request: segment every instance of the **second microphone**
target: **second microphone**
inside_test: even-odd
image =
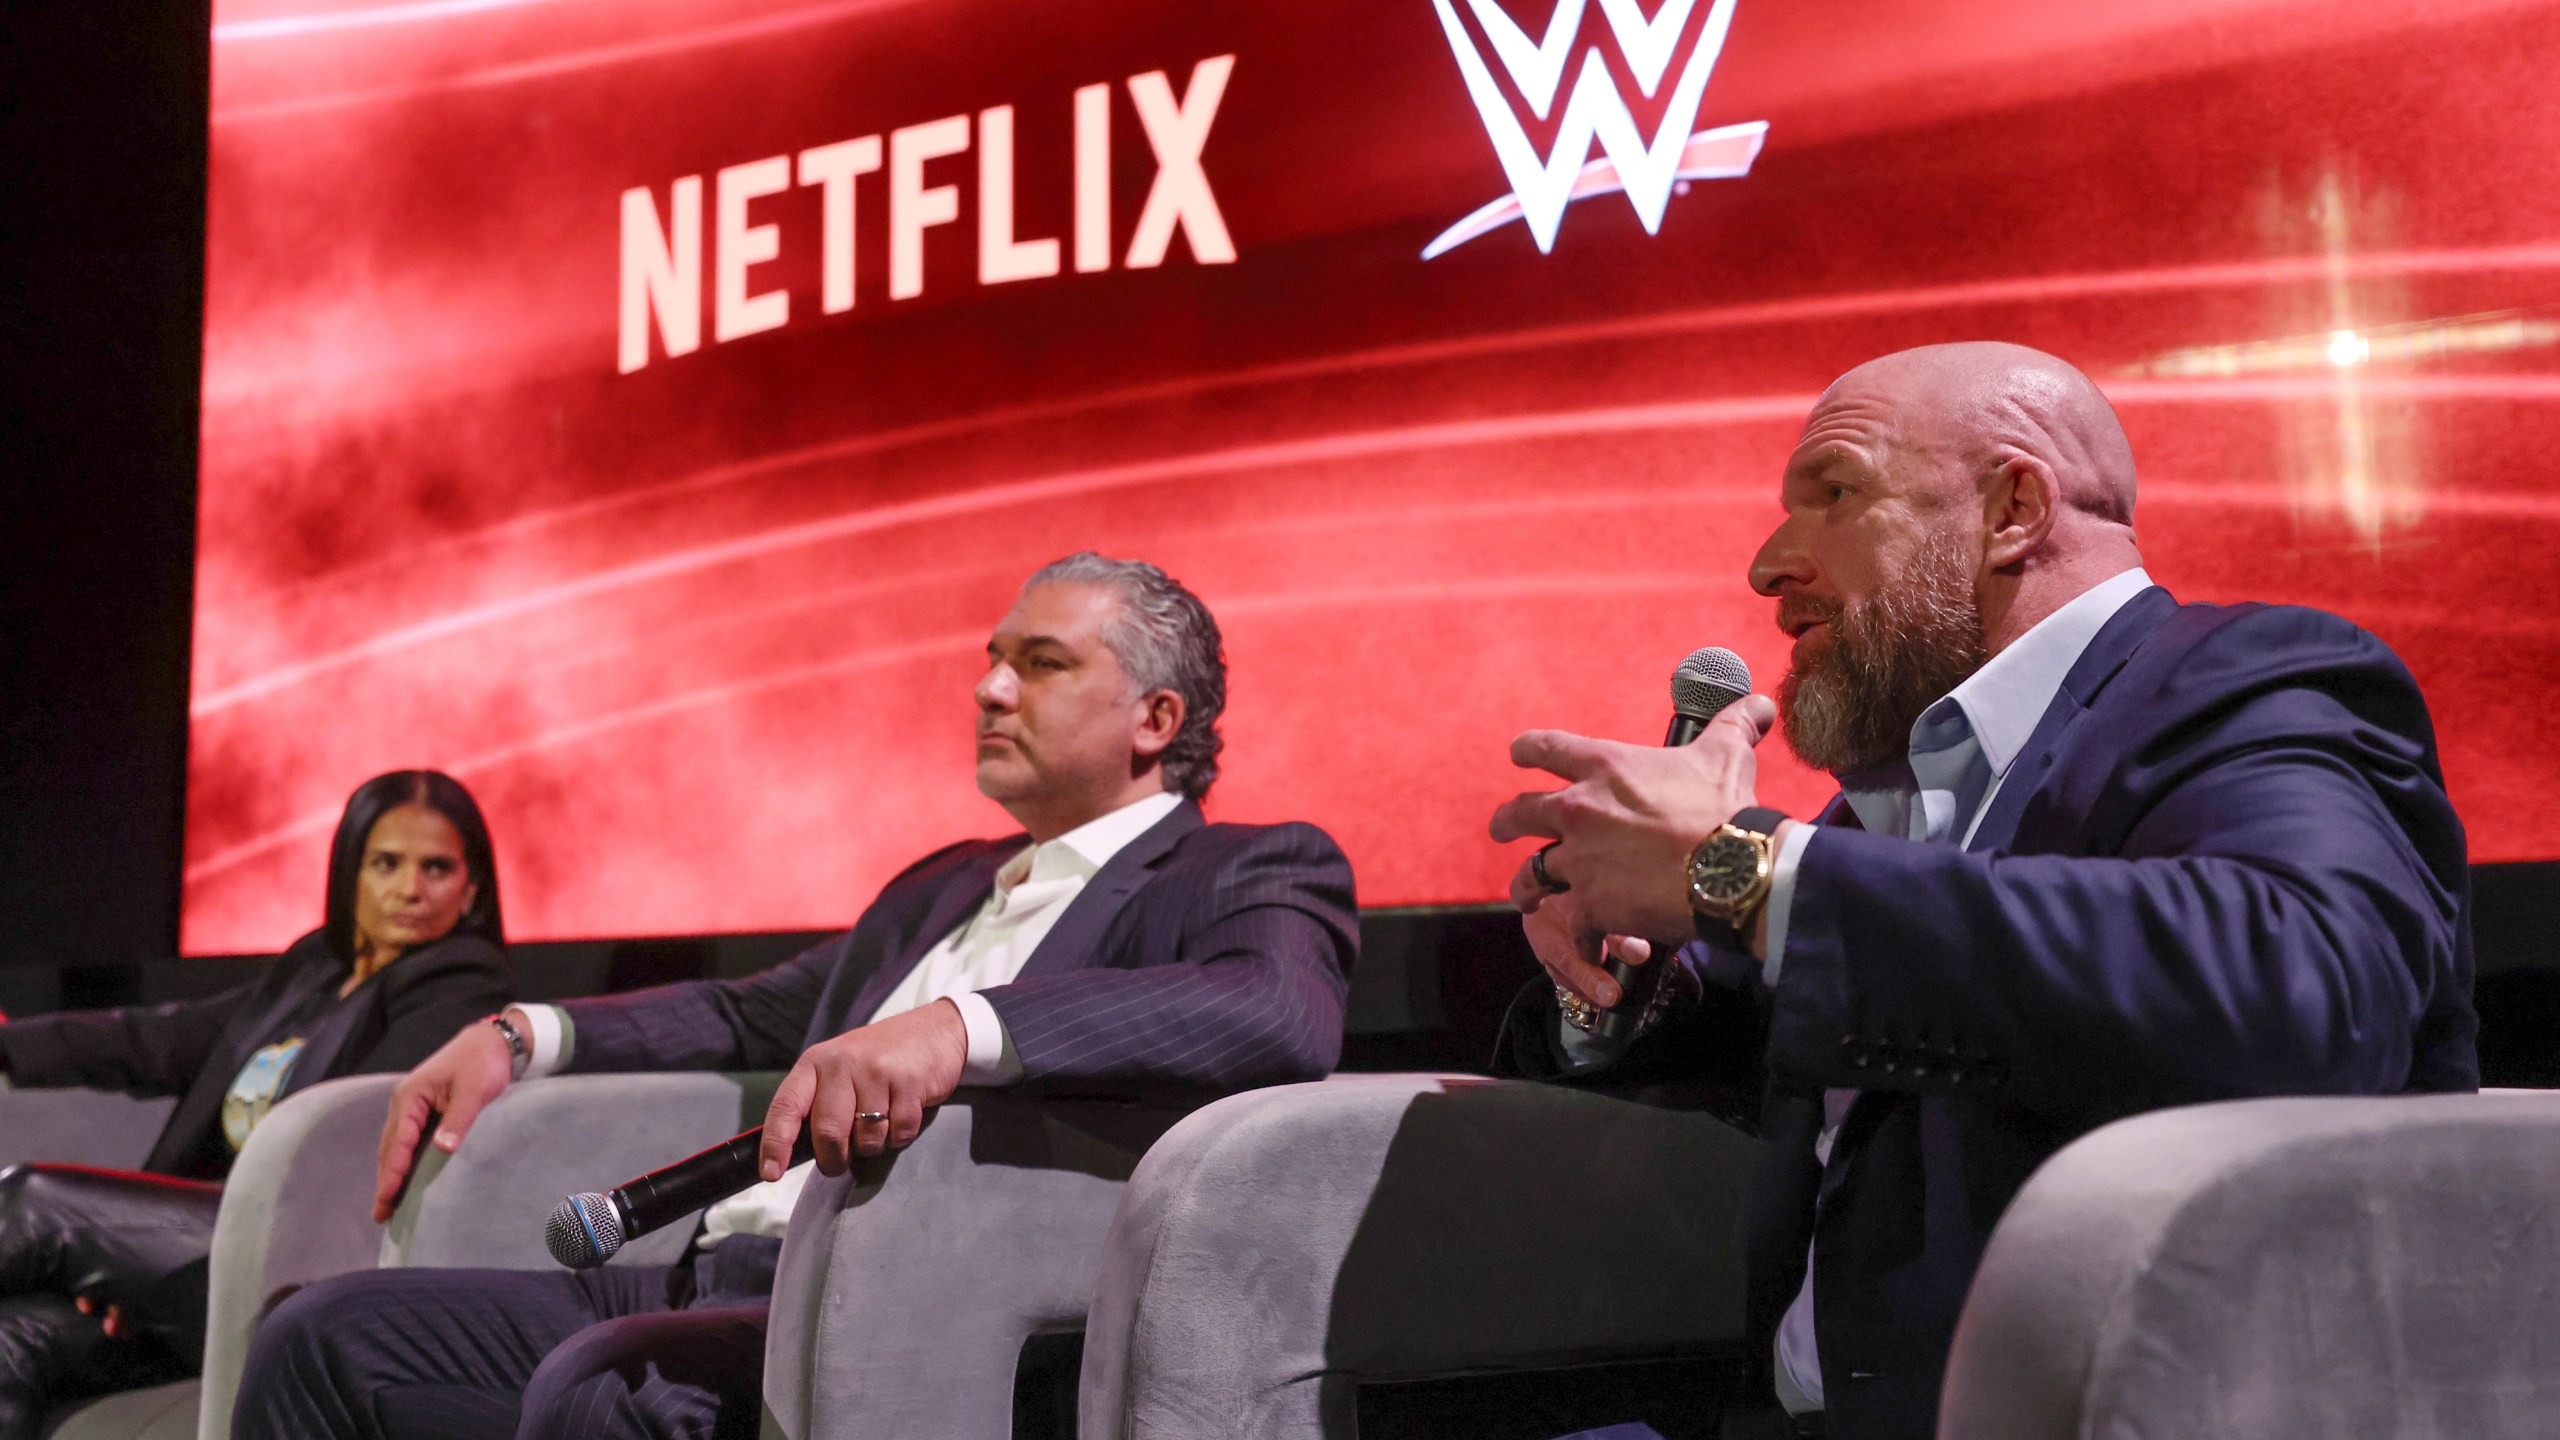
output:
[[[673,1164],[631,1180],[608,1192],[583,1192],[563,1200],[547,1221],[545,1239],[551,1256],[568,1268],[590,1268],[603,1264],[629,1240],[661,1228],[760,1181],[759,1161],[764,1131],[760,1126]],[[811,1131],[805,1124],[795,1142],[789,1164],[795,1166],[813,1158]]]

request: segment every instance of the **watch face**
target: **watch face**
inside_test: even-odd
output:
[[[1737,903],[1750,893],[1760,878],[1760,851],[1758,845],[1737,836],[1726,835],[1715,838],[1698,851],[1693,861],[1691,879],[1692,889],[1698,899],[1728,905]]]

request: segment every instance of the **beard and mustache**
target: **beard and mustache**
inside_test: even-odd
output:
[[[1906,757],[1912,728],[1923,711],[1980,668],[1987,654],[1967,535],[1950,528],[1931,535],[1915,552],[1904,576],[1857,604],[1792,595],[1780,601],[1779,623],[1792,630],[1801,621],[1822,621],[1828,630],[1817,646],[1801,653],[1778,691],[1782,726],[1789,745],[1809,766],[1836,774],[1859,771]]]

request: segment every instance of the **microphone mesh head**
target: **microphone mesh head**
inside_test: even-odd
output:
[[[589,1191],[566,1199],[553,1211],[546,1224],[545,1241],[550,1254],[562,1265],[577,1270],[601,1265],[620,1249],[625,1239],[619,1213],[606,1195]]]
[[[1721,647],[1704,647],[1688,655],[1677,668],[1671,682],[1672,703],[1676,714],[1708,718],[1751,691],[1751,676],[1746,664],[1731,650]]]

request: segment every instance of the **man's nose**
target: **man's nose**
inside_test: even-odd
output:
[[[975,701],[981,709],[993,713],[1001,713],[1014,708],[1018,695],[1015,678],[1009,666],[1000,664],[992,667],[980,680],[974,690]]]
[[[1795,535],[1793,517],[1777,526],[1755,555],[1748,570],[1749,583],[1756,593],[1772,599],[1780,597],[1782,586],[1789,582],[1809,586],[1815,579],[1809,553]]]

